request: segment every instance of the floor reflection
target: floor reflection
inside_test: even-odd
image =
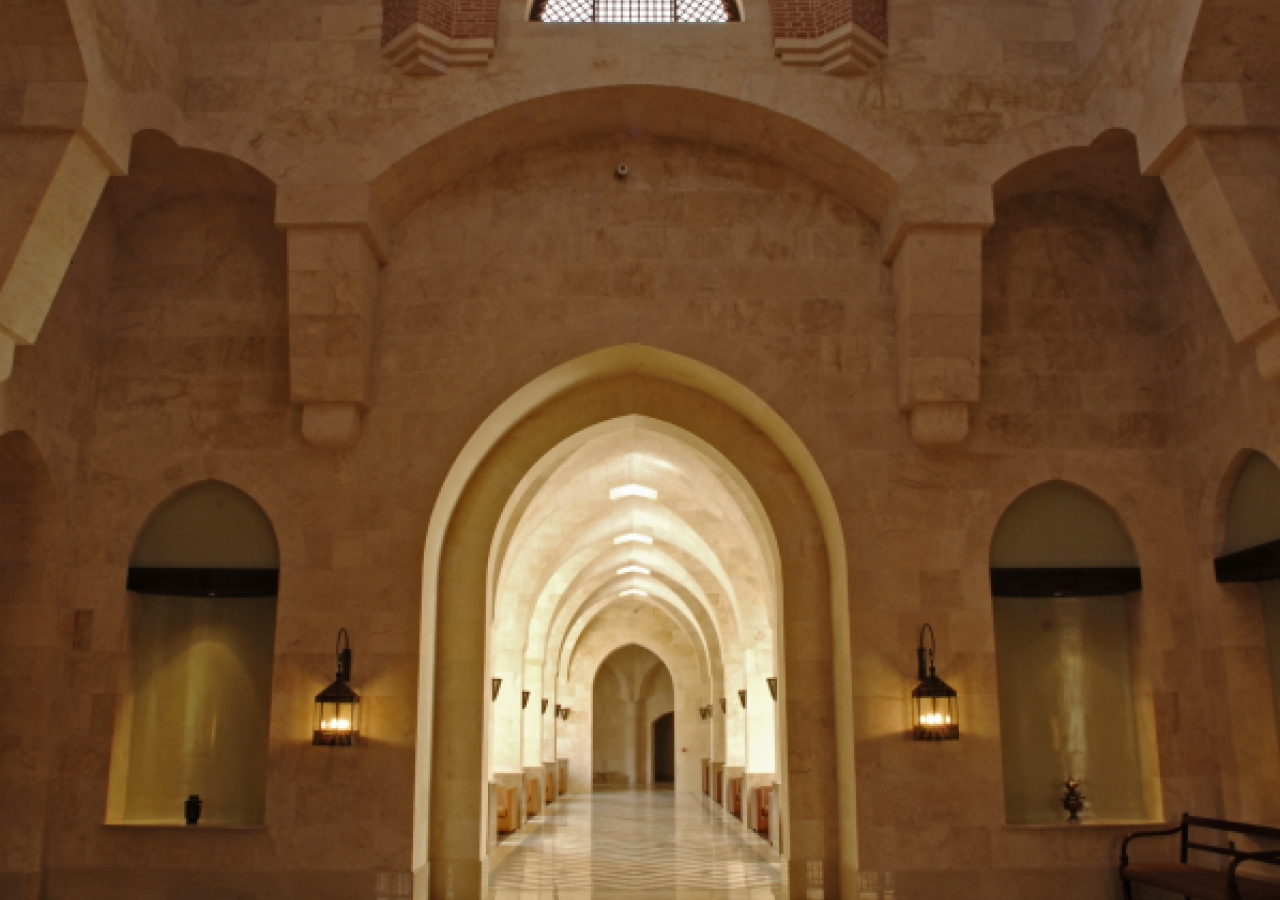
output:
[[[553,896],[562,900],[606,894],[615,899],[625,894],[667,894],[687,900],[774,900],[783,896],[781,867],[770,845],[731,819],[718,807],[691,795],[669,791],[633,790],[566,795],[517,833],[507,838],[491,859],[488,896],[493,900],[532,900]]]

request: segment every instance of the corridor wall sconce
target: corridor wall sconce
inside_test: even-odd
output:
[[[359,731],[360,701],[359,695],[349,686],[352,658],[347,630],[343,628],[338,631],[336,654],[336,680],[315,696],[315,715],[312,745],[329,746],[358,746]]]
[[[556,704],[553,716],[557,718],[562,718],[562,705]]]
[[[712,717],[713,709],[711,705],[707,705],[699,708],[700,718],[705,721]]]
[[[738,691],[739,698],[743,709],[746,709],[747,703],[747,692],[745,689]]]
[[[521,703],[522,710],[527,708],[527,705],[531,695],[531,692],[526,690],[527,691],[522,691],[522,705]]]
[[[566,707],[560,707],[559,712],[560,718],[565,721],[569,718],[570,708]]]
[[[541,711],[544,716],[548,707],[549,701],[546,697],[541,700]]]
[[[495,702],[499,693],[502,682],[502,678],[492,678],[492,698]]]
[[[719,703],[723,714],[727,714],[727,709],[726,698],[719,698]]]
[[[777,677],[768,677],[766,681],[772,698],[776,703],[777,699],[777,693],[778,681]]]
[[[958,693],[937,676],[935,665],[936,642],[932,626],[926,623],[921,629],[919,646],[917,652],[918,683],[912,692],[912,721],[913,739],[920,741],[958,740],[960,736]],[[929,639],[927,649],[925,639],[926,631]]]

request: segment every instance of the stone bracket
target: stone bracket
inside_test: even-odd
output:
[[[380,270],[386,259],[390,232],[368,185],[341,186],[282,186],[277,193],[276,224],[286,231],[288,259],[290,399],[303,406],[301,428],[305,440],[328,450],[347,450],[358,441],[364,413],[371,400],[371,363]]]
[[[415,23],[387,43],[382,49],[382,53],[392,66],[408,76],[443,75],[449,67],[473,66],[485,66],[496,50],[494,38],[451,38],[420,23]]]
[[[877,68],[889,51],[885,43],[853,23],[847,23],[817,38],[775,38],[775,52],[784,66],[817,67],[826,75],[863,75]]]
[[[912,439],[923,447],[949,446],[962,442],[969,432],[968,405],[979,401],[981,369],[982,246],[985,224],[933,224],[908,227],[893,246],[887,262],[891,263],[897,307],[897,339],[899,406],[908,415]]]

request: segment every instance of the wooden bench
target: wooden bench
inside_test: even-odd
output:
[[[1242,864],[1254,862],[1280,865],[1280,851],[1243,852],[1235,850],[1234,841],[1228,840],[1226,847],[1191,840],[1191,828],[1215,830],[1224,833],[1280,841],[1280,829],[1239,822],[1190,816],[1184,813],[1180,825],[1173,828],[1129,834],[1121,844],[1119,873],[1127,900],[1132,898],[1132,883],[1137,882],[1197,900],[1280,900],[1280,883],[1238,874],[1237,870]],[[1138,839],[1181,834],[1180,857],[1177,863],[1153,862],[1129,863],[1128,851],[1130,842]],[[1190,864],[1187,855],[1192,850],[1228,857],[1230,861],[1225,870]]]

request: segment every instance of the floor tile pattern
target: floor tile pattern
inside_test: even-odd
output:
[[[674,894],[694,900],[731,897],[746,900],[771,900],[782,895],[781,868],[769,845],[699,798],[674,791],[633,790],[567,795],[507,841],[516,844],[489,874],[491,900],[529,900],[554,896],[569,900],[571,895],[653,893]]]

